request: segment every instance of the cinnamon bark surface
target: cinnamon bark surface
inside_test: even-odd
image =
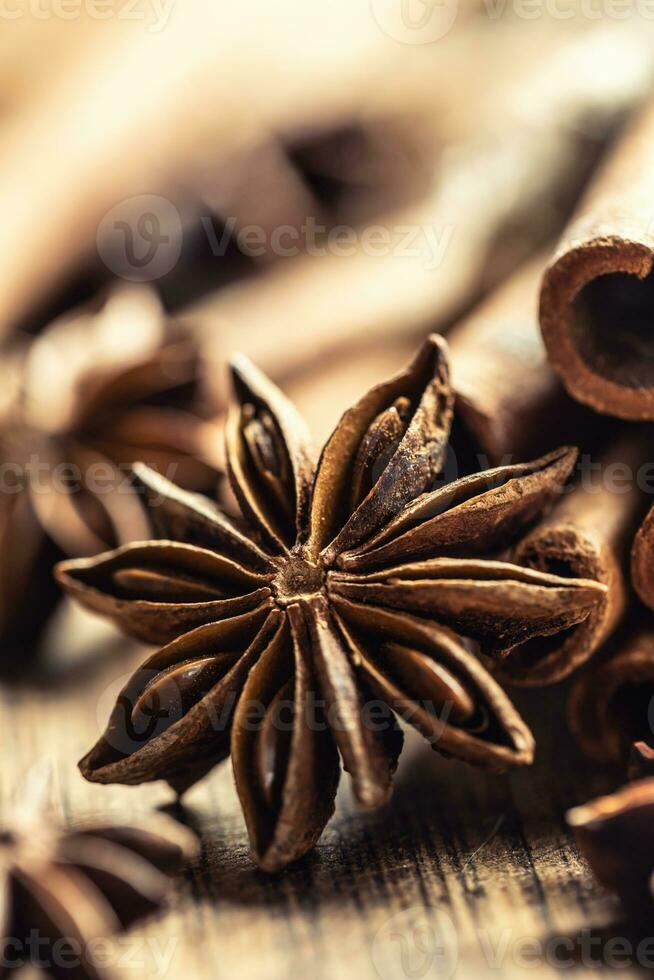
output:
[[[540,303],[540,322],[550,361],[573,397],[603,413],[627,419],[654,420],[654,335],[650,318],[654,294],[654,101],[634,121],[598,174],[564,234],[544,277]]]
[[[539,327],[537,314],[538,292],[545,259],[541,254],[525,264],[507,281],[480,303],[467,318],[448,332],[454,386],[457,394],[457,418],[461,433],[473,451],[484,456],[491,466],[532,458],[549,451],[562,439],[570,443],[578,443],[598,428],[598,416],[571,399],[549,364]]]
[[[572,690],[569,703],[569,725],[583,749],[591,758],[599,761],[626,762],[632,753],[633,743],[642,741],[650,746],[654,741],[654,617],[634,611],[633,621],[618,632],[600,666],[593,665],[580,676]]]
[[[548,684],[563,679],[590,657],[613,632],[626,612],[629,594],[627,568],[630,543],[642,512],[644,498],[636,478],[639,469],[647,455],[642,434],[629,432],[620,436],[602,455],[593,469],[583,472],[578,486],[563,499],[549,516],[519,543],[512,556],[515,561],[528,567],[561,575],[578,576],[597,580],[607,586],[605,598],[585,620],[555,639],[529,642],[515,648],[496,668],[496,673],[506,681],[526,686]]]
[[[355,342],[377,343],[390,335],[411,337],[451,327],[478,298],[558,233],[590,171],[602,142],[649,89],[651,81],[651,43],[645,51],[642,34],[612,24],[610,39],[602,26],[553,45],[545,43],[527,59],[513,55],[497,66],[497,78],[477,92],[473,114],[464,100],[454,99],[466,122],[435,170],[433,186],[421,202],[386,216],[379,224],[385,245],[359,238],[346,256],[334,248],[276,263],[268,272],[211,294],[184,312],[184,317],[207,338],[207,353],[217,361],[215,377],[231,349],[251,354],[278,381],[288,384],[292,377]],[[614,67],[606,69],[607,86],[595,85],[596,65],[608,59]]]

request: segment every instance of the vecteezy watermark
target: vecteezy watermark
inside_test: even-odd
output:
[[[489,971],[493,973],[503,972],[509,963],[514,970],[534,971],[546,966],[556,970],[571,972],[576,969],[595,970],[603,968],[623,970],[636,967],[647,969],[654,969],[654,936],[635,939],[618,933],[607,934],[585,927],[574,935],[552,935],[544,937],[532,935],[516,935],[511,929],[505,929],[494,935],[483,929],[477,930],[476,937],[483,960]]]
[[[34,452],[19,459],[0,461],[0,494],[11,496],[20,494],[29,488],[31,493],[37,495],[60,493],[69,495],[87,491],[98,497],[112,494],[143,493],[143,488],[134,483],[131,464],[98,459],[83,467],[73,462],[62,460],[53,463],[49,457]],[[654,496],[654,462],[646,461],[636,467],[618,460],[605,465],[588,454],[581,454],[576,461],[573,480],[559,491],[563,494],[579,489],[590,495],[604,493],[623,495],[630,493],[635,488],[649,497]],[[479,482],[487,491],[501,486],[505,479],[503,469],[519,461],[510,453],[492,463],[483,453],[476,455]],[[460,474],[457,454],[450,444],[441,473],[433,481],[432,489],[441,489],[441,507],[446,505],[448,487],[456,499],[459,487],[455,484]],[[179,463],[172,461],[161,472],[171,483],[176,481]],[[166,500],[162,494],[151,493],[148,498],[148,507],[158,507]],[[375,478],[381,474],[374,472]]]
[[[98,21],[117,20],[143,23],[148,33],[157,33],[164,29],[170,16],[173,0],[105,0],[0,0],[0,19],[13,21],[26,18],[37,21],[56,20],[73,21],[83,18]]]
[[[405,44],[422,45],[436,42],[446,36],[452,28],[458,15],[458,0],[371,0],[372,15],[381,29],[391,38]]]
[[[371,960],[381,980],[420,980],[427,975],[436,976],[441,980],[448,980],[454,975],[458,962],[459,949],[457,933],[451,918],[444,910],[427,906],[415,906],[395,914],[376,932],[371,945]]]
[[[47,935],[42,935],[38,929],[32,929],[25,937],[5,936],[0,946],[0,969],[10,971],[24,964],[30,964],[37,968],[62,975],[69,971],[76,972],[83,968],[85,973],[115,969],[126,972],[137,971],[139,978],[146,974],[154,980],[163,980],[169,974],[178,941],[176,937],[168,937],[164,945],[154,936],[140,937],[136,936],[96,937],[83,944],[75,937],[62,937],[55,939]]]
[[[244,257],[256,259],[266,255],[284,259],[306,255],[316,257],[331,256],[347,258],[361,253],[375,259],[390,256],[415,260],[427,271],[435,270],[441,265],[454,235],[454,228],[450,223],[439,226],[427,224],[372,224],[359,227],[343,224],[328,227],[309,215],[301,225],[281,224],[271,229],[255,224],[242,225],[236,216],[227,216],[218,231],[212,217],[205,215],[198,219],[212,257],[222,260],[234,246]],[[141,195],[124,200],[106,213],[98,227],[96,242],[99,256],[112,273],[130,281],[152,281],[163,277],[173,269],[180,257],[183,241],[183,228],[179,213],[172,202],[158,195]]]
[[[12,496],[22,493],[29,487],[30,492],[38,496],[59,493],[69,495],[87,491],[98,497],[108,495],[141,492],[134,486],[130,464],[115,464],[107,460],[97,460],[83,468],[71,462],[61,461],[53,464],[50,460],[44,459],[37,453],[32,453],[21,462],[10,460],[0,463],[0,494]],[[173,481],[178,465],[172,462],[167,468],[166,477]]]
[[[557,21],[566,21],[574,18],[592,21],[605,20],[623,21],[633,18],[641,18],[648,21],[654,20],[654,0],[484,0],[484,7],[490,20],[498,20],[507,15],[513,18],[530,21],[546,18]]]
[[[178,210],[170,201],[160,195],[140,195],[122,201],[106,213],[99,225],[96,237],[96,244],[100,258],[114,275],[129,281],[146,282],[162,278],[174,268],[181,253],[183,236],[182,223]]]
[[[301,700],[293,697],[276,699],[272,704],[258,699],[244,699],[231,690],[218,699],[204,697],[218,682],[218,678],[212,674],[204,690],[198,684],[189,692],[176,676],[167,676],[156,669],[144,667],[135,675],[125,674],[115,678],[104,690],[98,700],[96,715],[99,732],[104,730],[107,717],[111,714],[114,721],[103,736],[115,751],[125,755],[130,754],[161,735],[194,707],[196,720],[220,739],[229,733],[238,703],[241,730],[257,734],[265,726],[283,734],[291,734],[301,716],[303,729],[316,734],[349,730],[349,719],[343,716],[338,703],[331,703],[313,691],[308,691]],[[363,728],[375,734],[395,731],[397,712],[410,724],[417,714],[428,714],[431,719],[431,735],[424,735],[431,744],[437,744],[447,729],[450,717],[455,706],[452,700],[435,701],[415,698],[409,707],[404,699],[400,702],[370,698],[360,705],[360,717]],[[488,716],[485,708],[481,707],[475,717],[480,730],[487,726]],[[225,674],[234,664],[228,658],[223,666]],[[478,730],[471,724],[469,731]]]
[[[518,934],[509,927],[492,933],[480,927],[473,932],[477,947],[475,974],[483,977],[548,968],[571,973],[575,970],[654,968],[654,936],[637,937],[584,928],[574,935],[556,935],[542,936]],[[448,913],[440,908],[418,906],[399,913],[388,920],[374,936],[370,952],[373,965],[382,980],[419,980],[428,975],[448,980],[456,975],[459,962],[459,947],[456,930]],[[465,975],[473,973],[469,965]]]
[[[446,224],[441,227],[425,224],[366,225],[360,228],[343,224],[327,227],[310,216],[300,225],[280,225],[270,231],[253,224],[237,228],[237,219],[231,216],[226,220],[222,234],[218,237],[211,221],[205,217],[200,219],[215,258],[224,256],[231,241],[244,256],[255,258],[271,253],[278,258],[292,258],[303,254],[316,257],[331,256],[348,258],[360,253],[373,258],[391,257],[418,259],[428,272],[439,267],[451,242],[454,231],[453,225]]]
[[[650,21],[654,20],[654,0],[483,0],[482,8],[489,20],[497,21],[503,18],[531,21],[547,18],[556,21],[566,21],[574,18],[592,21],[622,21],[634,18]],[[378,25],[384,33],[398,42],[409,45],[422,45],[437,42],[446,36],[453,28],[458,17],[459,5],[458,0],[371,0],[371,13]]]

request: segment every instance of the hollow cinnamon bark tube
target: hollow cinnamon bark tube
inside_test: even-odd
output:
[[[599,761],[626,762],[630,757],[633,743],[642,741],[649,745],[654,744],[654,616],[635,614],[633,623],[618,632],[601,664],[592,666],[582,674],[572,689],[568,709],[570,727],[583,749],[590,757]]]
[[[653,101],[630,127],[590,187],[561,240],[544,277],[540,303],[541,326],[550,361],[573,397],[603,413],[627,419],[654,420],[654,333],[652,329],[652,307],[654,297],[654,109]]]
[[[458,433],[474,453],[486,457],[479,464],[499,465],[539,456],[551,450],[561,443],[580,443],[598,430],[600,421],[597,415],[571,399],[549,364],[539,327],[537,314],[538,294],[545,257],[540,255],[520,268],[517,273],[480,303],[470,315],[448,333],[453,383],[457,394],[457,419]]]
[[[629,594],[626,568],[631,540],[642,513],[644,498],[639,486],[638,471],[647,457],[642,434],[629,432],[613,443],[589,469],[583,470],[579,485],[565,497],[548,517],[519,543],[513,554],[513,560],[529,567],[553,573],[595,579],[608,586],[605,599],[586,620],[555,638],[528,642],[513,649],[506,659],[496,665],[496,673],[508,682],[526,686],[548,684],[563,679],[591,656],[612,633],[625,613]]]

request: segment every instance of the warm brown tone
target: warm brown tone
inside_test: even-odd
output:
[[[634,539],[631,552],[631,577],[634,588],[641,599],[650,609],[654,609],[654,506],[647,515]]]
[[[591,664],[574,686],[569,705],[570,726],[586,753],[598,761],[625,761],[629,758],[633,742],[643,740],[651,743],[653,730],[650,705],[654,696],[654,622],[649,615],[639,615],[638,610],[630,610],[628,624],[620,630],[600,665]]]
[[[515,769],[503,777],[446,761],[409,731],[390,803],[378,811],[361,813],[349,792],[340,792],[335,815],[314,852],[279,875],[261,874],[253,864],[229,765],[220,766],[188,794],[189,809],[205,841],[201,860],[192,864],[189,885],[182,881],[170,896],[171,911],[129,931],[126,949],[143,951],[144,968],[120,970],[121,980],[162,977],[161,952],[171,980],[216,980],[216,974],[250,980],[299,976],[294,964],[301,963],[300,976],[315,974],[316,963],[329,980],[377,980],[404,976],[399,935],[433,935],[448,958],[460,950],[459,980],[488,980],[488,950],[503,950],[508,934],[547,940],[552,936],[577,935],[615,917],[615,903],[594,880],[560,817],[567,809],[611,790],[606,778],[572,751],[556,708],[558,691],[548,687],[537,694],[549,707],[536,722],[537,753],[533,767]],[[4,747],[2,777],[6,797],[35,756],[54,760],[58,793],[76,822],[102,824],[112,819],[149,820],[154,808],[167,802],[170,792],[165,783],[98,786],[84,782],[71,764],[98,735],[97,703],[127,666],[106,657],[88,682],[43,691],[27,699],[0,687],[0,742]],[[528,971],[532,980],[553,980],[553,965],[541,962]],[[619,980],[643,980],[636,967],[619,970]],[[88,630],[103,635],[106,624],[80,616]],[[411,964],[424,963],[414,943]],[[156,959],[143,946],[153,942]],[[129,655],[136,668],[138,651]],[[576,970],[562,970],[576,979]],[[137,646],[123,638],[125,648]]]
[[[357,241],[356,253],[345,258],[336,249],[277,263],[266,274],[216,291],[187,312],[189,321],[212,337],[217,323],[221,323],[221,345],[216,358],[241,349],[279,383],[289,384],[295,375],[356,344],[384,344],[389,337],[421,338],[430,330],[445,331],[470,308],[471,303],[559,233],[592,169],[602,142],[650,88],[651,41],[644,42],[642,30],[614,22],[579,33],[545,18],[521,34],[519,46],[503,21],[483,25],[480,34],[452,31],[439,46],[435,77],[424,79],[405,104],[422,105],[426,92],[435,101],[429,113],[450,152],[435,160],[433,185],[419,203],[385,215],[380,221],[390,243],[380,251]],[[450,62],[451,42],[465,44],[458,56],[466,71],[458,74]],[[395,92],[406,93],[404,73],[393,76]],[[603,64],[604,84],[596,85],[596,64]],[[410,62],[420,56],[421,46],[412,46]],[[631,65],[627,84],[623,75],[624,64]],[[409,250],[405,246],[411,229],[415,234]],[[529,105],[529,125],[525,126],[524,105]]]
[[[502,468],[433,489],[447,446],[453,404],[444,341],[432,335],[405,371],[370,391],[342,417],[315,467],[304,425],[287,399],[244,358],[232,367],[238,403],[227,420],[226,445],[230,477],[250,531],[246,535],[212,504],[190,496],[142,466],[135,468],[163,540],[133,544],[95,559],[64,563],[57,572],[64,587],[88,608],[107,615],[138,639],[169,644],[145,662],[123,691],[103,737],[81,763],[83,774],[92,781],[136,783],[163,778],[181,793],[230,753],[255,857],[266,870],[278,869],[313,846],[332,812],[339,772],[338,753],[352,777],[355,796],[367,808],[387,800],[401,743],[389,708],[406,718],[441,752],[498,770],[531,761],[533,739],[506,697],[451,628],[498,655],[533,636],[553,633],[586,618],[605,593],[600,583],[558,577],[479,557],[510,541],[554,499],[575,461],[575,451],[563,448],[534,463]],[[322,699],[329,726],[309,714],[314,697]],[[282,709],[293,724],[284,733],[279,722]],[[377,707],[376,726],[368,715],[372,695]]]
[[[475,451],[484,455],[489,465],[495,465],[529,457],[552,450],[562,437],[573,442],[594,429],[596,416],[570,398],[548,362],[538,323],[537,309],[539,288],[545,259],[541,256],[525,265],[487,298],[463,321],[447,334],[451,353],[453,383],[457,396],[457,418]]]
[[[53,324],[38,337],[27,351],[10,360],[5,354],[0,427],[0,455],[4,481],[0,498],[0,551],[3,556],[0,577],[0,631],[6,651],[16,633],[25,649],[24,631],[38,624],[37,606],[49,593],[36,576],[50,574],[54,547],[69,555],[91,554],[100,548],[147,536],[149,529],[137,497],[129,491],[129,464],[140,458],[174,478],[187,489],[214,492],[218,481],[218,455],[212,441],[213,427],[199,416],[198,354],[189,339],[167,322],[154,294],[144,287],[121,286],[112,293],[98,312],[82,309]]]
[[[652,338],[651,314],[654,285],[653,265],[654,251],[652,201],[654,197],[654,107],[653,103],[624,136],[577,209],[577,214],[565,232],[544,278],[540,306],[541,325],[550,360],[573,397],[601,412],[627,419],[654,419],[654,342]]]
[[[161,816],[148,820],[147,828],[120,824],[92,825],[66,831],[58,825],[49,807],[47,779],[37,772],[31,774],[13,814],[0,828],[0,951],[4,964],[13,964],[11,969],[0,968],[3,977],[30,960],[30,953],[41,961],[51,961],[46,973],[56,978],[73,977],[77,980],[102,980],[112,975],[93,955],[102,953],[91,945],[125,929],[164,906],[169,880],[197,850],[194,835],[177,823]],[[41,945],[30,947],[36,934]]]
[[[629,763],[629,778],[634,780],[652,776],[654,776],[654,747],[641,740],[633,743],[630,754]]]
[[[569,811],[567,818],[576,835],[580,848],[598,879],[605,887],[618,894],[626,910],[634,921],[647,926],[650,931],[653,906],[652,875],[654,868],[654,780],[646,779],[631,784],[612,795],[600,798]]]
[[[635,477],[638,468],[647,457],[646,442],[642,434],[621,435],[593,464],[593,469],[582,473],[577,487],[561,500],[553,512],[518,544],[512,556],[518,563],[545,572],[594,579],[607,586],[601,601],[586,619],[559,636],[533,639],[513,649],[506,660],[499,665],[497,672],[504,680],[525,685],[552,683],[565,677],[589,658],[612,633],[625,613],[629,596],[628,575],[629,547],[643,509],[644,499]]]

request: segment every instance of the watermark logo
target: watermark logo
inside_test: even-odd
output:
[[[436,42],[446,36],[452,28],[458,15],[458,0],[371,0],[372,15],[381,29],[391,38],[405,44],[422,45]]]
[[[96,242],[99,255],[104,264],[116,275],[128,281],[147,282],[162,278],[173,269],[179,259],[182,247],[183,233],[180,215],[175,206],[167,199],[158,195],[140,195],[122,201],[105,214],[98,228]]]
[[[96,976],[117,968],[123,972],[138,972],[138,977],[146,975],[154,980],[162,980],[169,975],[178,945],[178,937],[170,936],[164,945],[155,937],[121,936],[117,937],[95,936],[85,943],[75,936],[63,936],[56,939],[33,928],[26,936],[4,935],[0,956],[0,970],[10,972],[27,964],[57,976],[74,975]]]
[[[81,19],[95,21],[119,20],[139,23],[143,24],[148,33],[158,33],[166,26],[172,10],[172,0],[105,0],[0,0],[0,20],[12,21],[27,18],[38,22],[52,20],[73,21]]]
[[[371,958],[376,971],[382,980],[419,980],[428,975],[437,975],[440,980],[449,980],[454,974],[457,967],[459,954],[457,933],[451,918],[444,910],[426,906],[415,906],[394,915],[376,933],[371,946]]]

